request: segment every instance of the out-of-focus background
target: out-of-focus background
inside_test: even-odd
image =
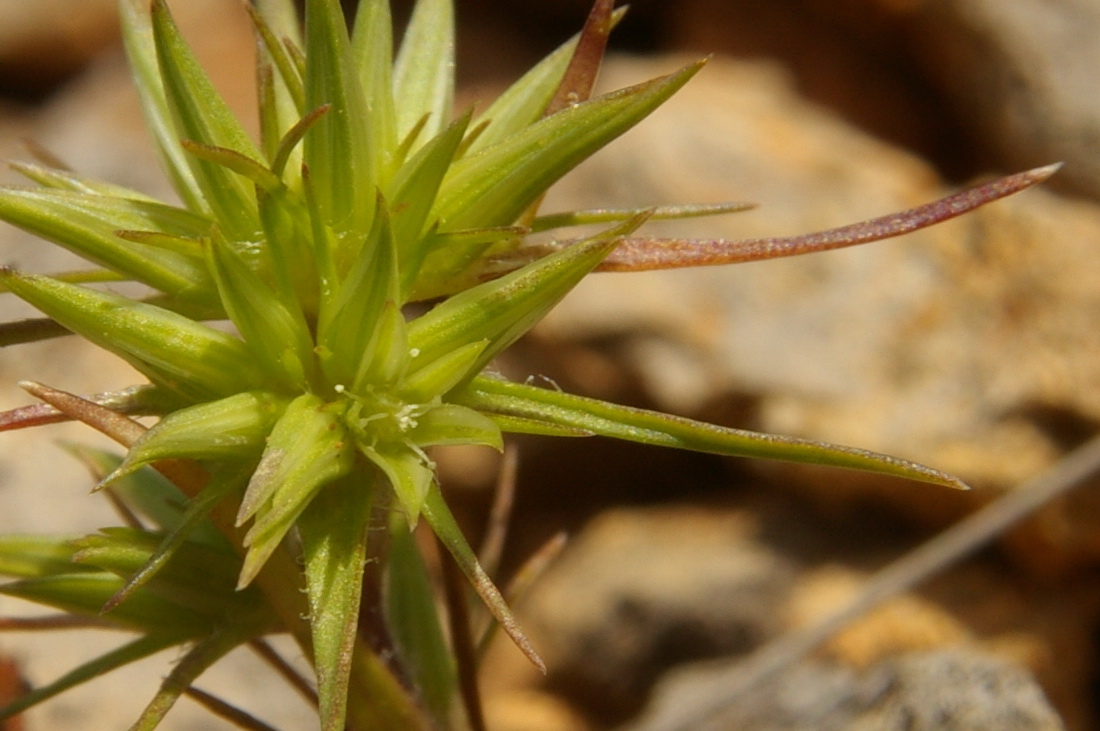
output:
[[[570,531],[571,546],[519,609],[551,669],[541,679],[506,646],[495,647],[484,683],[491,727],[503,731],[662,727],[663,713],[723,692],[722,673],[771,639],[809,624],[857,594],[870,573],[972,511],[1013,489],[1095,434],[1100,424],[1100,93],[1100,1],[1080,0],[637,0],[617,32],[600,85],[609,90],[669,72],[705,54],[712,61],[671,103],[565,180],[543,209],[745,200],[760,204],[751,212],[665,226],[661,233],[730,238],[799,233],[849,223],[919,204],[979,179],[1060,160],[1066,165],[1050,184],[927,231],[853,250],[711,270],[592,277],[500,364],[512,377],[542,376],[568,390],[746,428],[800,435],[888,452],[953,471],[976,488],[968,494],[848,473],[705,457],[596,441],[521,440],[516,515],[508,548],[510,570],[558,530]],[[1100,505],[1096,485],[1085,484],[973,558],[872,613],[763,689],[733,704],[714,729],[1099,729]],[[27,158],[21,139],[32,140],[87,175],[170,196],[145,136],[119,45],[114,0],[0,0],[0,158]],[[457,0],[462,104],[485,104],[518,74],[582,25],[588,0]],[[90,531],[113,520],[102,501],[87,495],[89,480],[53,440],[97,441],[86,429],[61,426],[0,436],[0,531]],[[172,8],[219,87],[245,118],[253,118],[251,43],[246,15],[234,0],[174,0]],[[137,379],[123,365],[72,339],[0,352],[0,409],[28,402],[14,381],[28,377],[78,393],[116,389]],[[161,656],[121,676],[74,690],[28,716],[27,729],[114,729],[128,726],[174,658]],[[227,694],[281,729],[309,728],[309,715],[274,679],[242,658],[205,676],[201,687]],[[31,682],[43,683],[123,638],[76,634],[0,638],[0,652]],[[480,531],[498,460],[490,454],[464,452],[439,457],[472,534]],[[6,226],[0,229],[0,263],[48,273],[73,265],[54,250]],[[183,700],[165,729],[224,729]],[[3,320],[30,314],[11,298],[2,298]],[[0,613],[24,614],[28,608],[0,600]]]

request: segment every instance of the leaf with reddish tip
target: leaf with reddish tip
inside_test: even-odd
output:
[[[547,116],[579,102],[587,100],[591,96],[605,52],[608,38],[614,24],[612,17],[614,0],[596,0],[581,32],[579,40],[563,77],[545,112]]]
[[[1062,165],[1054,164],[1011,175],[971,188],[919,207],[858,223],[824,231],[796,236],[737,240],[711,240],[632,238],[623,239],[616,250],[598,266],[597,271],[636,271],[730,264],[798,255],[834,249],[886,239],[915,231],[956,217],[988,203],[1021,191],[1045,180],[1055,173]]]

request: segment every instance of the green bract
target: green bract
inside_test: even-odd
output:
[[[607,34],[620,15],[598,1],[583,32],[546,58],[483,112],[453,114],[453,12],[450,0],[419,0],[395,60],[387,0],[362,0],[350,35],[337,0],[306,0],[304,30],[291,0],[257,0],[252,11],[258,39],[260,140],[247,136],[182,40],[164,0],[119,0],[125,43],[150,130],[182,206],[47,166],[14,164],[35,186],[0,188],[0,218],[80,254],[94,269],[53,277],[0,270],[0,286],[38,308],[47,319],[0,330],[4,344],[74,332],[132,363],[150,384],[107,400],[105,407],[32,383],[26,388],[58,409],[14,415],[9,427],[65,416],[93,424],[130,448],[124,461],[83,450],[104,488],[154,527],[112,528],[75,542],[14,537],[0,543],[0,570],[19,579],[1,590],[93,618],[107,605],[106,621],[141,633],[142,639],[91,663],[7,709],[8,714],[105,670],[175,643],[191,645],[137,725],[151,728],[200,672],[234,646],[273,631],[290,631],[316,668],[324,729],[448,726],[456,687],[454,663],[435,617],[431,587],[408,533],[423,517],[505,630],[536,663],[540,662],[447,509],[428,448],[468,443],[502,449],[502,432],[605,436],[716,453],[831,464],[959,487],[955,478],[910,462],[849,448],[724,428],[500,380],[485,368],[593,270],[705,264],[790,254],[881,238],[934,222],[1036,182],[1052,171],[1033,171],[891,219],[810,237],[750,242],[671,242],[630,237],[648,219],[727,212],[739,206],[536,214],[542,195],[561,176],[656,109],[700,69],[701,63],[627,89],[589,99]],[[364,582],[400,655],[394,672],[357,633]],[[577,224],[605,227],[579,240],[529,243],[528,233]],[[123,279],[144,284],[153,292],[139,301],[88,286]],[[162,416],[148,432],[121,413]],[[208,322],[230,320],[233,334]]]

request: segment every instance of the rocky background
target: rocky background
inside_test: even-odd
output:
[[[980,554],[867,615],[810,658],[790,665],[768,686],[734,697],[738,659],[856,597],[872,573],[968,513],[1015,488],[1091,437],[1100,425],[1100,361],[1095,336],[1100,316],[1100,108],[1095,91],[1100,59],[1098,0],[636,0],[601,79],[607,89],[634,83],[712,53],[709,66],[663,109],[562,183],[545,209],[750,199],[760,207],[731,217],[674,224],[682,235],[735,238],[803,232],[840,225],[926,202],[970,181],[1059,160],[1066,166],[1050,184],[931,230],[853,250],[723,269],[592,277],[501,365],[514,376],[540,375],[570,390],[743,427],[801,435],[893,453],[953,471],[976,487],[969,495],[842,472],[725,460],[594,441],[521,441],[516,514],[507,548],[511,570],[559,530],[570,532],[570,545],[520,608],[552,670],[543,680],[504,645],[494,648],[484,686],[493,730],[678,729],[676,713],[729,700],[707,728],[798,729],[1100,729],[1097,623],[1100,607],[1097,485],[1083,485]],[[0,2],[0,158],[26,157],[19,140],[30,137],[88,175],[168,196],[146,141],[119,49],[113,0]],[[466,102],[485,100],[582,24],[588,0],[460,0],[460,70]],[[111,520],[78,468],[40,432],[3,435],[0,445],[0,530],[83,531]],[[173,6],[220,86],[245,117],[252,113],[250,43],[242,12],[229,0],[177,0]],[[90,393],[126,384],[134,377],[111,359],[71,341],[0,352],[0,409],[26,403],[13,381],[26,377]],[[127,726],[173,658],[160,657],[119,677],[70,692],[27,718],[27,728],[115,729]],[[281,728],[308,728],[308,715],[273,679],[241,659],[204,677],[204,686],[241,702]],[[75,635],[0,638],[0,648],[33,683],[49,680],[118,638]],[[497,464],[479,451],[445,457],[446,474],[473,533],[481,530]],[[42,272],[70,264],[11,229],[0,230],[0,261]],[[223,729],[183,701],[165,728]],[[81,428],[50,427],[49,438],[94,440]],[[2,299],[4,321],[25,313],[12,299]],[[4,615],[27,611],[0,601]]]

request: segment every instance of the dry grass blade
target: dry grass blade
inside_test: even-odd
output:
[[[483,542],[478,553],[480,562],[486,573],[491,577],[497,577],[507,533],[508,525],[515,499],[518,458],[517,448],[511,444],[506,444],[501,465],[493,503],[490,512]]]
[[[201,705],[213,714],[228,721],[236,727],[250,731],[278,731],[275,728],[261,721],[250,714],[200,689],[191,686],[184,690],[184,694]]]

